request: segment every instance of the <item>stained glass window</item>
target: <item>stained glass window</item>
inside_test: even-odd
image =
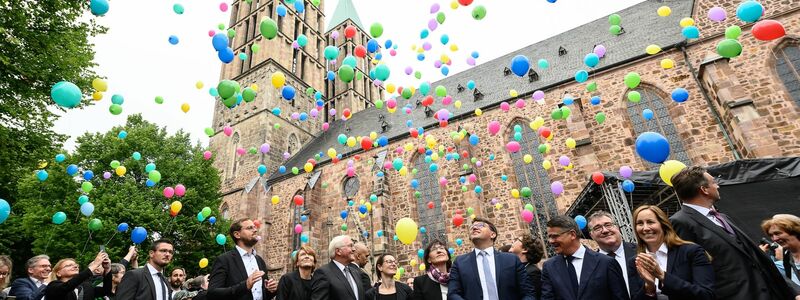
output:
[[[796,41],[793,41],[780,49],[775,51],[774,54],[776,58],[776,70],[780,78],[793,100],[800,106],[800,47]]]
[[[627,109],[636,136],[648,131],[661,133],[669,141],[670,147],[670,155],[668,159],[680,161],[687,165],[691,165],[691,161],[680,138],[679,134],[669,114],[668,108],[665,104],[665,100],[652,89],[636,89],[641,95],[641,99],[639,103],[635,103],[627,100]],[[650,109],[653,113],[652,119],[648,120],[644,120],[643,113],[644,109]],[[659,165],[645,161],[645,163],[651,167],[655,167]]]
[[[433,239],[439,239],[446,242],[446,233],[445,229],[444,216],[441,205],[441,195],[436,174],[429,170],[429,163],[426,163],[424,155],[418,155],[413,165],[417,170],[417,174],[413,177],[417,181],[419,185],[414,192],[417,205],[417,209],[419,216],[419,227],[426,227],[426,233],[422,235],[422,243],[424,247]],[[435,205],[432,209],[427,206],[430,201]],[[415,196],[418,191],[419,197]]]
[[[301,223],[301,216],[305,209],[305,201],[302,205],[295,205],[294,203],[290,203],[293,225],[291,228],[292,232],[292,249],[298,249],[301,245],[301,234],[296,234],[294,230],[294,225]],[[303,191],[296,191],[295,195],[305,196]]]

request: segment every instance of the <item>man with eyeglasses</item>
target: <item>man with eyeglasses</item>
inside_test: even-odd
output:
[[[369,287],[363,286],[360,273],[357,266],[353,264],[355,259],[354,252],[354,244],[351,238],[346,235],[341,235],[333,238],[330,242],[328,248],[328,254],[331,261],[315,271],[312,277],[311,286],[311,300],[367,300],[366,295],[366,291]]]
[[[229,230],[229,234],[236,246],[232,250],[222,254],[215,259],[209,281],[209,287],[207,295],[208,300],[268,300],[274,298],[277,293],[277,282],[273,279],[268,279],[266,275],[267,267],[265,262],[255,251],[254,247],[259,240],[258,229],[252,220],[244,218],[233,222]]]
[[[49,276],[51,272],[51,264],[47,255],[38,255],[31,258],[26,262],[26,266],[28,277],[20,278],[16,279],[12,284],[9,292],[9,296],[14,296],[19,300],[31,300],[39,298],[49,281]]]
[[[457,257],[450,270],[448,285],[448,300],[501,300],[516,299],[535,300],[535,293],[532,283],[529,279],[522,263],[516,255],[509,253],[502,253],[494,249],[493,245],[498,235],[496,227],[488,220],[479,217],[474,219],[470,231],[470,237],[475,250]]]
[[[166,266],[171,262],[174,255],[174,248],[173,244],[170,240],[160,239],[153,242],[149,251],[149,259],[144,267],[132,270],[126,272],[118,286],[117,285],[115,300],[171,300],[171,291],[167,279],[163,273]]]
[[[542,299],[547,300],[555,299],[566,300],[586,299],[607,300],[618,300],[629,299],[620,266],[611,257],[589,250],[580,243],[580,231],[575,220],[566,216],[560,215],[552,218],[547,222],[547,235],[548,241],[558,255],[550,258],[544,263],[542,275]]]
[[[599,252],[615,259],[618,264],[620,265],[627,289],[628,296],[635,292],[634,287],[638,287],[643,284],[635,268],[628,268],[627,261],[634,259],[637,254],[636,245],[632,243],[623,242],[619,228],[613,221],[612,215],[608,212],[600,210],[594,213],[589,217],[588,222],[591,237],[599,246]]]

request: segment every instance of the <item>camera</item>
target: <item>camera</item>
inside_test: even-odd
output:
[[[770,250],[774,252],[779,246],[778,244],[774,242],[769,240],[766,238],[762,237],[759,244],[764,245],[764,244],[768,245]]]

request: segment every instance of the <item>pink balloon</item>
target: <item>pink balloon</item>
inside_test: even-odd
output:
[[[387,104],[387,108],[392,109],[396,108],[397,104],[396,100],[394,99],[389,99],[386,104]]]
[[[492,135],[496,135],[499,132],[500,128],[500,123],[497,121],[491,121],[488,125],[488,129],[490,134]]]
[[[438,23],[436,19],[430,19],[428,23],[428,28],[432,31],[433,31],[438,27]]]
[[[606,53],[606,48],[602,45],[596,45],[594,49],[593,48],[593,53],[597,55],[600,58],[604,57],[604,56]]]
[[[444,177],[440,177],[439,182],[440,185],[442,186],[446,186],[448,182],[448,180]]]
[[[213,37],[215,35],[215,31],[213,30],[209,30],[208,32],[208,36],[211,37]]]
[[[171,198],[174,196],[175,192],[175,190],[171,187],[165,187],[163,190],[163,195],[167,198]]]
[[[500,105],[501,110],[505,111],[503,112],[508,112],[510,109],[510,104],[509,106],[508,102],[502,102]]]
[[[323,131],[327,131],[329,128],[329,123],[326,122],[322,124],[322,127]]]
[[[223,128],[224,135],[225,134],[227,136],[231,136],[233,132],[233,128],[227,125]]]
[[[298,234],[302,233],[303,229],[303,226],[300,224],[296,224],[294,228],[295,233]]]
[[[237,148],[236,153],[240,156],[244,155],[246,152],[247,151],[243,148]]]
[[[293,41],[291,45],[293,49],[299,49],[300,46],[298,42],[297,41]]]
[[[220,11],[225,12],[227,12],[228,8],[228,4],[224,2],[223,2],[219,4]]]
[[[347,176],[350,177],[354,177],[355,175],[355,169],[352,167],[348,167],[347,172]]]
[[[283,158],[284,160],[290,158],[291,156],[292,155],[288,152],[284,152],[283,154]]]
[[[544,99],[545,95],[544,91],[538,90],[534,92],[532,96],[533,99],[538,101]]]
[[[175,187],[175,195],[179,196],[180,197],[184,196],[186,192],[186,190],[185,186],[181,184],[177,184]]]
[[[449,96],[445,96],[442,100],[442,104],[445,105],[449,105],[451,104],[453,99],[452,97],[448,95]]]
[[[389,52],[391,56],[396,56],[397,53],[395,49],[391,49]]]
[[[424,42],[422,46],[425,51],[428,51],[432,49],[432,45],[428,42]]]
[[[205,160],[209,160],[211,157],[212,156],[212,152],[210,151],[204,151],[203,156]],[[110,176],[110,173],[109,174]]]
[[[627,179],[628,178],[631,176],[633,171],[631,167],[627,166],[622,166],[621,168],[620,166],[619,172],[622,177]]]
[[[506,144],[506,150],[512,153],[515,153],[521,150],[521,146],[518,142],[514,141],[512,141]]]
[[[468,180],[471,184],[472,183],[476,182],[477,178],[475,174],[470,174],[468,178]]]
[[[466,61],[468,65],[473,66],[477,65],[476,64],[476,62],[474,58],[470,57],[468,57]]]
[[[400,154],[402,154],[404,151],[405,150],[401,147],[399,146],[395,149],[395,153]]]
[[[708,11],[708,15],[709,19],[713,21],[718,22],[725,20],[727,16],[726,17],[726,12],[723,8],[719,7],[713,7]]]
[[[300,115],[299,113],[295,112],[294,111],[291,115],[291,119],[296,120],[298,120]]]
[[[523,209],[521,212],[522,219],[527,223],[531,223],[533,220],[533,213],[530,211]]]
[[[521,99],[518,99],[515,103],[515,107],[521,109],[525,107],[525,101]]]
[[[442,62],[438,60],[434,62],[434,67],[437,68],[441,68],[442,64]]]
[[[384,169],[388,170],[392,168],[393,167],[391,162],[388,162],[388,161],[384,163]]]
[[[269,152],[271,147],[270,144],[266,143],[265,143],[260,146],[260,152],[263,153],[267,153]]]
[[[551,192],[555,194],[555,195],[559,195],[564,192],[564,187],[562,183],[560,181],[556,181],[552,183],[551,184]]]
[[[314,109],[312,109],[309,111],[309,115],[313,118],[316,118],[318,115],[318,110]]]

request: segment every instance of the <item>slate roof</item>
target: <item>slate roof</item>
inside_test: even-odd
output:
[[[346,20],[348,19],[352,20],[354,24],[363,30],[365,29],[357,13],[354,5],[351,0],[339,0],[339,1],[333,15],[330,20],[326,32],[329,31]]]
[[[532,94],[535,90],[545,90],[573,80],[576,72],[581,69],[591,71],[583,62],[584,56],[592,51],[594,45],[603,44],[608,50],[594,71],[606,69],[634,60],[645,57],[644,49],[652,43],[666,49],[684,41],[678,22],[682,17],[691,17],[694,4],[693,0],[648,0],[617,12],[621,17],[625,34],[613,36],[608,32],[609,24],[606,16],[474,67],[432,83],[431,94],[436,86],[443,85],[454,98],[463,102],[460,110],[452,106],[447,107],[451,114],[451,120],[472,114],[476,108],[486,109],[498,106],[501,102],[516,99],[509,96],[508,90],[516,89],[521,97]],[[431,117],[426,117],[422,107],[413,109],[410,116],[400,109],[408,102],[413,105],[424,97],[417,93],[410,100],[397,97],[398,109],[393,115],[384,109],[379,110],[372,108],[356,113],[347,121],[337,120],[331,123],[328,132],[321,132],[284,164],[290,170],[293,166],[301,169],[306,160],[321,152],[323,158],[319,163],[330,162],[324,153],[332,146],[346,158],[348,153],[361,151],[360,145],[350,148],[337,142],[338,135],[343,133],[348,136],[365,136],[374,131],[386,136],[392,141],[408,135],[407,120],[412,119],[413,128],[438,126],[438,121]],[[508,67],[512,58],[519,54],[527,56],[541,79],[530,83],[527,76],[519,77],[513,74],[505,76],[503,70]],[[482,100],[473,102],[472,91],[465,89],[462,93],[457,91],[457,85],[466,87],[468,80],[474,80],[477,88],[484,95]],[[657,17],[656,10],[665,5],[672,9],[671,17]],[[386,133],[380,133],[379,115],[383,115],[391,127]],[[288,171],[283,174],[276,172],[270,176],[269,181],[274,182],[293,175]],[[551,67],[545,70],[539,70],[535,63],[541,58],[547,59]],[[441,101],[437,99],[431,107],[434,112],[442,108]],[[560,57],[558,51],[562,46],[568,53]],[[350,130],[346,132],[345,121]]]

